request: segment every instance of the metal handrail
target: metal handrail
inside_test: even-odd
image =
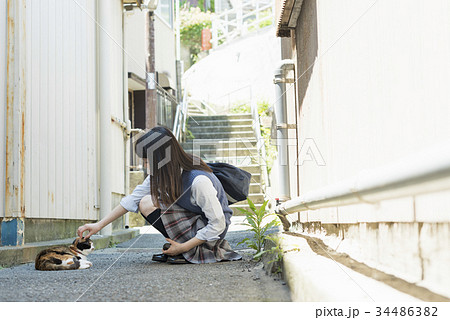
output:
[[[268,172],[267,167],[267,158],[264,140],[261,135],[261,125],[256,103],[253,98],[251,101],[251,111],[253,122],[252,126],[257,140],[257,148],[259,156],[261,170],[262,172],[264,184],[264,191],[269,184]]]
[[[376,203],[380,201],[450,189],[450,141],[409,156],[382,167],[360,172],[356,177],[307,192],[301,196],[285,202],[274,209],[278,214],[285,215],[302,211],[341,206],[360,203]]]
[[[185,88],[185,91],[183,95],[183,99],[181,103],[177,105],[177,107],[173,128],[173,133],[177,140],[181,143],[184,138],[186,130],[187,110],[188,98],[187,91]]]

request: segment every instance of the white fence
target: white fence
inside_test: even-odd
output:
[[[224,12],[214,18],[212,22],[212,38],[211,42],[214,49],[240,36],[259,29],[273,24],[275,11],[274,6],[274,0],[246,0],[239,2],[238,6]]]

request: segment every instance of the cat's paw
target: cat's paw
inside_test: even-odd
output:
[[[91,267],[92,265],[92,263],[90,262],[84,262],[80,265],[79,269],[87,269]]]

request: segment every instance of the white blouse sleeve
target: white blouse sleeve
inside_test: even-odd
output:
[[[196,237],[197,239],[209,241],[219,239],[219,235],[224,231],[226,227],[225,218],[222,207],[217,196],[217,192],[208,176],[200,175],[195,178],[192,185],[191,194],[191,200],[192,204],[199,206],[202,210],[208,220],[208,224],[197,232]]]
[[[137,213],[139,209],[139,204],[142,198],[145,196],[150,194],[150,176],[149,174],[142,184],[138,185],[131,194],[125,197],[120,201],[120,205],[127,210],[131,212],[135,212]]]

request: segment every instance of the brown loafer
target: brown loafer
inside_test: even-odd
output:
[[[154,261],[161,262],[166,262],[168,258],[168,255],[162,253],[160,254],[156,254],[152,256],[152,260]]]

